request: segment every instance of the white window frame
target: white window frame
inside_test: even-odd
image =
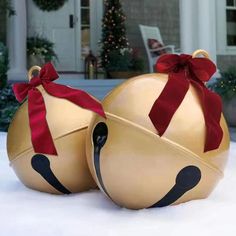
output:
[[[236,55],[236,46],[228,46],[227,43],[227,30],[226,13],[226,9],[230,9],[231,7],[228,7],[226,5],[226,0],[217,0],[216,8],[216,12],[217,36],[217,40],[216,38],[217,44],[217,55]],[[231,9],[235,9],[235,7],[232,7],[233,8]]]
[[[90,48],[92,51],[94,55],[98,55],[99,51],[98,42],[101,38],[102,32],[102,27],[103,7],[103,0],[88,0],[91,2],[89,3],[90,9]],[[76,25],[77,28],[76,33],[77,42],[79,42],[77,45],[77,50],[78,54],[77,59],[78,71],[83,71],[84,69],[84,59],[82,58],[81,37],[81,7],[80,0],[76,0],[77,16],[79,21]]]
[[[99,53],[99,49],[98,42],[99,41],[101,40],[102,32],[102,25],[103,9],[104,5],[103,0],[90,0],[90,4],[94,7],[91,8],[90,21],[90,22],[94,22],[94,24],[91,24],[91,36],[90,40],[91,50],[95,53],[93,54],[97,54]]]

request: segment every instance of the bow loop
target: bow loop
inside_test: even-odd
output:
[[[39,73],[39,78],[43,81],[53,81],[59,78],[59,76],[55,69],[51,63],[46,63],[44,67],[43,66]]]
[[[208,59],[206,58],[193,58],[189,60],[189,64],[192,72],[199,81],[205,82],[209,81],[212,76],[213,76],[216,71],[216,67],[214,63]]]
[[[172,54],[167,54],[163,55],[158,59],[158,63],[156,64],[156,68],[158,72],[163,73],[168,73],[172,71],[173,72],[176,68],[179,63],[180,59],[178,55]]]
[[[13,86],[13,90],[17,100],[20,102],[22,102],[27,96],[29,91],[33,88],[35,88],[45,82],[50,82],[57,79],[59,77],[56,71],[51,63],[48,63],[44,65],[44,66],[40,71],[39,75],[35,77],[31,78],[29,83],[22,83],[14,84]]]
[[[194,86],[198,93],[199,99],[200,97],[203,112],[206,126],[206,138],[204,150],[206,152],[218,148],[221,142],[223,135],[222,129],[219,123],[222,111],[222,106],[220,97],[217,94],[213,93],[206,88],[204,82],[208,81],[215,72],[216,71],[216,67],[213,62],[206,58],[194,58],[190,55],[184,54],[179,55],[167,54],[159,58],[156,64],[157,71],[163,73],[168,73],[168,80],[163,90],[160,95],[154,103],[150,112],[149,116],[159,135],[162,136],[168,127],[171,120],[176,111],[181,104],[188,90],[190,84]]]
[[[179,55],[173,54],[165,54],[159,58],[157,65],[156,63],[156,68],[158,72],[163,73],[177,73],[185,71],[187,75],[188,74],[192,74],[195,78],[191,78],[194,80],[198,80],[202,82],[204,82],[208,81],[215,72],[216,71],[216,67],[213,62],[206,58],[194,58],[193,59],[191,55],[183,54]]]

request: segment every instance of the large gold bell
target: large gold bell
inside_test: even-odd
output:
[[[47,119],[54,143],[59,156],[36,154],[32,147],[28,114],[28,101],[24,102],[16,113],[9,128],[7,140],[7,147],[10,163],[19,179],[28,187],[37,190],[50,193],[61,194],[75,193],[87,190],[96,187],[96,185],[91,176],[86,162],[85,145],[85,139],[88,126],[92,116],[92,112],[79,107],[69,101],[51,96],[45,92],[41,85],[37,88],[41,91],[46,106],[47,114]]]
[[[119,205],[127,208],[136,209],[152,207],[159,207],[186,202],[195,199],[206,198],[213,190],[222,177],[228,155],[229,143],[229,135],[226,123],[222,113],[220,124],[223,130],[223,139],[218,149],[203,153],[206,130],[202,108],[195,88],[191,85],[182,103],[174,115],[168,128],[162,137],[158,136],[156,130],[148,116],[152,106],[168,81],[168,74],[155,73],[140,76],[130,79],[113,90],[102,102],[107,118],[106,120],[96,115],[90,123],[86,145],[87,158],[90,170],[100,189],[111,199]]]

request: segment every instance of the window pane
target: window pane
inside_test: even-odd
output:
[[[81,0],[81,6],[84,7],[88,7],[89,5],[89,0]]]
[[[89,25],[90,23],[90,14],[89,9],[81,9],[81,24],[84,25]]]
[[[88,55],[90,46],[90,28],[88,27],[82,27],[81,30],[81,39],[82,55],[83,57],[87,55]]]
[[[227,22],[236,22],[236,9],[234,10],[227,10]]]
[[[236,10],[227,10],[227,45],[230,46],[236,46]]]
[[[81,0],[81,49],[82,59],[83,59],[89,54],[90,46],[90,0]]]
[[[226,0],[226,5],[229,6],[234,6],[234,0]]]

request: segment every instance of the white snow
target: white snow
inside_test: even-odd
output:
[[[9,166],[6,151],[6,133],[0,133],[0,236],[75,236],[94,236],[98,235],[105,236],[141,235],[150,236],[166,236],[189,235],[193,236],[228,235],[226,236],[236,235],[236,143],[231,143],[231,148],[230,159],[226,171],[225,176],[211,196],[207,199],[194,201],[179,205],[162,208],[140,210],[138,211],[123,209],[117,206],[105,197],[98,191],[94,191],[66,196],[57,196],[38,192],[28,189],[21,184]]]

